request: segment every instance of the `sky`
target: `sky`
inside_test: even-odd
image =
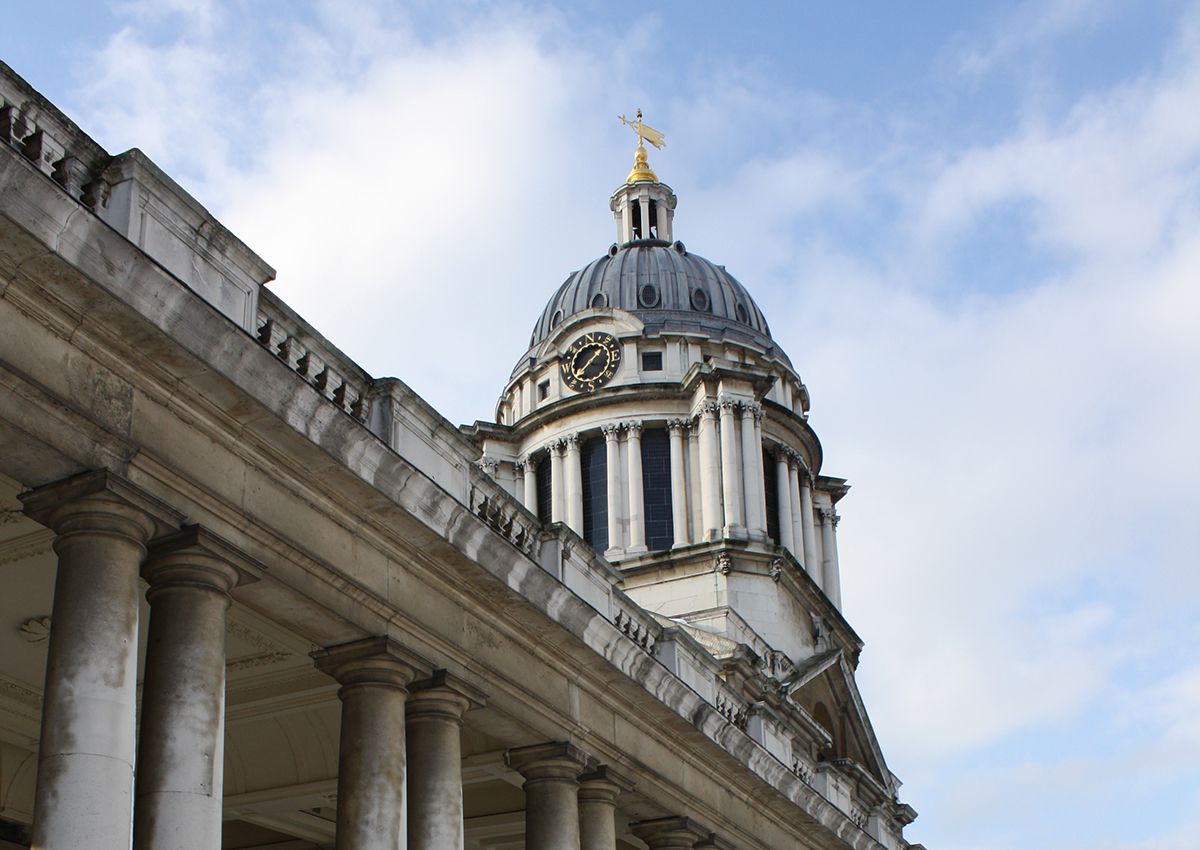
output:
[[[851,480],[839,529],[845,614],[866,642],[858,679],[885,755],[920,817],[905,833],[933,850],[1193,850],[1200,845],[1200,91],[1200,4],[1179,2],[887,3],[388,3],[183,0],[70,4],[50,1],[7,9],[0,56],[112,153],[139,147],[279,272],[271,288],[375,376],[399,376],[456,423],[488,418],[545,302],[568,274],[606,251],[616,234],[606,201],[632,165],[632,136],[615,118],[639,108],[668,141],[650,163],[679,196],[674,233],[693,251],[724,265],[751,291],[809,388],[827,472]]]

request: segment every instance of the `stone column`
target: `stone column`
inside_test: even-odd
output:
[[[602,426],[605,441],[606,455],[606,495],[608,542],[608,551],[616,555],[621,553],[623,545],[620,522],[621,489],[619,427],[616,423],[607,423]]]
[[[640,206],[641,222],[641,239],[647,239],[651,238],[651,229],[649,198],[642,197],[637,200]]]
[[[796,546],[792,553],[799,559],[802,554],[802,545],[803,541],[801,508],[800,507],[798,458],[794,452],[789,452],[789,493],[792,513],[791,520],[793,531],[793,540]]]
[[[765,446],[762,436],[762,425],[764,414],[762,404],[757,404],[754,418],[754,443],[758,451],[757,460],[758,464],[760,507],[763,525],[763,532],[765,537],[767,519],[765,472],[765,465],[767,461],[763,450]]]
[[[697,843],[706,839],[712,834],[688,818],[682,817],[667,817],[638,822],[631,827],[635,836],[647,844],[650,850],[693,850]]]
[[[523,480],[523,504],[532,514],[537,515],[538,509],[537,474],[536,476],[537,462],[530,456],[518,465],[518,470]]]
[[[699,420],[693,417],[689,422],[687,441],[687,475],[690,540],[698,543],[704,539],[704,530],[702,508],[699,438]]]
[[[686,420],[675,419],[668,422],[670,445],[673,542],[673,548],[689,545],[687,485],[684,446],[688,424]]]
[[[703,542],[720,538],[723,520],[720,498],[720,453],[716,432],[716,416],[719,408],[715,401],[707,401],[702,405],[699,415],[699,438],[698,442],[699,454],[703,535]]]
[[[629,515],[629,543],[628,552],[639,553],[647,551],[645,537],[644,488],[643,484],[641,442],[642,423],[638,421],[624,423],[627,430],[628,493]]]
[[[840,579],[836,540],[836,526],[840,518],[832,504],[829,508],[822,510],[822,528],[823,538],[822,543],[823,559],[822,568],[823,588],[826,594],[836,607],[840,609],[841,605],[840,590]]]
[[[565,507],[564,492],[565,488],[561,450],[562,441],[556,439],[548,448],[551,465],[551,522],[565,522]]]
[[[741,482],[742,475],[739,449],[737,443],[735,411],[738,403],[731,399],[724,398],[719,401],[720,407],[720,448],[722,491],[724,503],[724,532],[727,537],[743,536],[745,530],[742,505]]]
[[[796,555],[796,550],[793,527],[788,454],[786,449],[780,446],[774,452],[776,467],[777,504],[780,538],[779,544]]]
[[[814,513],[811,484],[811,479],[807,471],[800,478],[800,505],[803,552],[803,563],[810,576],[820,583],[818,564],[816,553],[816,539],[814,524]]]
[[[461,762],[461,731],[464,715],[468,708],[481,706],[484,701],[483,693],[439,669],[431,679],[411,685],[406,714],[408,805],[408,850],[464,850],[464,819]]]
[[[375,637],[340,645],[312,653],[317,667],[335,678],[342,686],[338,694],[342,704],[337,793],[336,850],[397,850],[404,846],[406,750],[405,722],[406,686],[427,666],[389,637]]]
[[[765,537],[766,533],[763,492],[763,468],[761,443],[756,441],[757,430],[755,424],[756,417],[761,416],[761,408],[757,403],[747,402],[741,406],[741,462],[743,470],[747,531],[761,539]]]
[[[565,495],[566,503],[566,523],[578,535],[583,536],[583,502],[580,439],[577,434],[570,434],[564,438],[565,446],[565,465],[564,474],[566,485]]]
[[[581,850],[616,850],[616,806],[619,793],[632,789],[632,783],[603,765],[580,776],[578,796]]]
[[[157,532],[177,525],[179,515],[118,477],[102,470],[45,486],[21,496],[27,515],[58,533],[53,545],[58,559],[47,660],[31,845],[42,850],[129,850],[132,830],[139,597],[139,572],[147,540]]]
[[[505,756],[507,764],[525,777],[524,788],[526,799],[525,850],[581,850],[579,810],[577,793],[579,785],[578,778],[586,765],[586,756],[575,746],[567,742],[556,742],[509,750]]]
[[[146,654],[136,780],[134,850],[219,850],[221,845],[225,700],[225,631],[230,592],[242,579],[257,580],[262,568],[208,531],[193,525],[154,543],[141,573],[150,585],[146,595],[151,607]]]

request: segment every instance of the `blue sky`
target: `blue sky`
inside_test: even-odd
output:
[[[956,850],[1194,850],[1200,830],[1200,448],[1200,5],[1176,2],[642,4],[209,2],[176,1],[19,5],[7,11],[0,55],[112,152],[140,146],[279,271],[273,289],[373,373],[400,376],[456,422],[486,418],[546,299],[569,272],[604,252],[615,235],[606,199],[630,167],[632,144],[614,116],[640,107],[669,140],[650,162],[679,195],[675,234],[692,250],[726,265],[751,291],[809,386],[828,471],[851,479],[840,529],[847,615],[867,642],[859,679],[887,758],[920,816],[908,838]]]

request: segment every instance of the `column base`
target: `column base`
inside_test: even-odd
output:
[[[749,533],[745,527],[740,525],[731,525],[723,528],[721,532],[724,538],[743,541],[750,539]]]

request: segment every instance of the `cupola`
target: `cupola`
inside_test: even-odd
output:
[[[622,115],[619,119],[637,133],[639,141],[635,153],[634,166],[626,178],[626,182],[615,191],[609,203],[617,225],[617,244],[622,245],[638,241],[656,240],[670,243],[673,239],[672,221],[677,199],[670,187],[660,182],[648,162],[647,142],[659,149],[666,145],[663,134],[643,123],[640,108],[635,121],[629,121]]]

